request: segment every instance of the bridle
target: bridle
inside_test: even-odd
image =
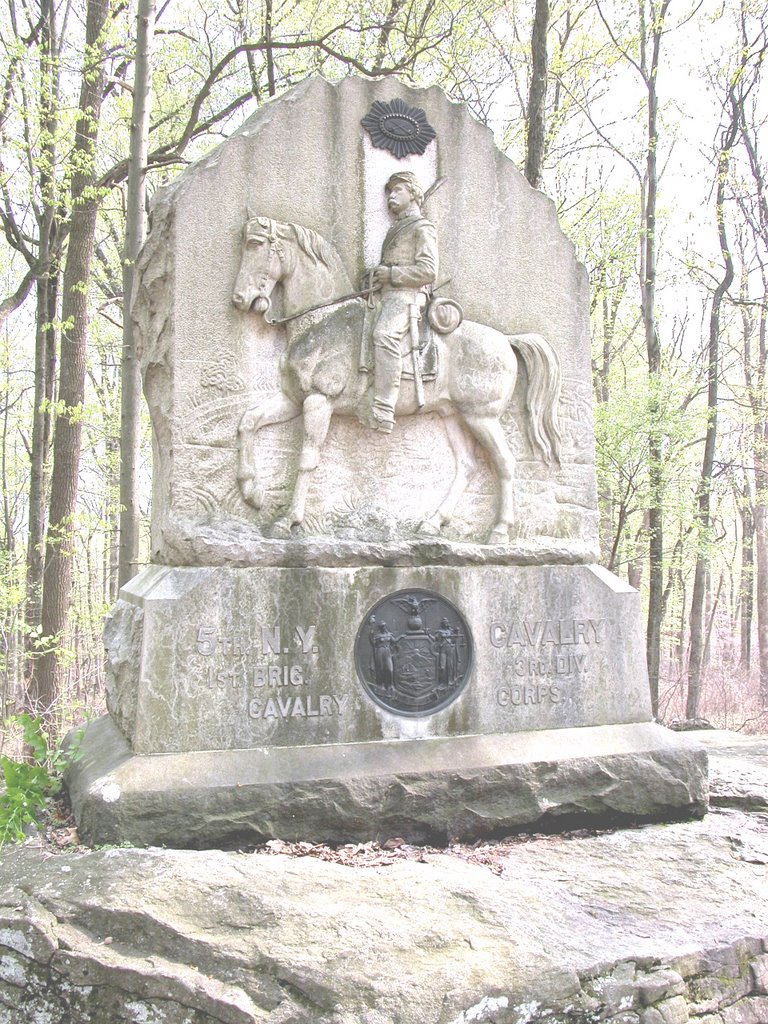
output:
[[[315,304],[303,310],[286,317],[275,319],[269,319],[267,315],[271,306],[271,301],[267,295],[268,309],[263,313],[265,322],[271,326],[282,325],[310,313],[336,305],[352,299],[365,297],[369,309],[375,308],[375,301],[373,285],[373,269],[369,275],[368,285],[365,289],[353,292],[340,297]],[[277,230],[277,222],[269,218],[254,218],[255,222],[263,229],[265,238],[269,243],[268,266],[274,255],[284,267],[286,256],[286,252]],[[251,305],[251,311],[258,300],[265,296],[256,296]],[[248,239],[248,227],[254,221],[249,221],[246,227],[246,243]]]

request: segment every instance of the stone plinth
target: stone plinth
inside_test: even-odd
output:
[[[277,569],[173,568],[151,567],[125,587],[104,635],[109,658],[108,707],[136,754],[348,743],[510,733],[651,721],[640,629],[639,595],[606,571],[594,566],[396,567]],[[355,668],[354,647],[358,631],[365,628],[370,609],[387,594],[423,590],[446,597],[463,615],[469,628],[474,661],[464,691],[443,710],[417,719],[394,714],[373,702],[360,684]],[[433,636],[439,626],[439,614],[425,605],[423,632]]]
[[[523,829],[550,829],[578,823],[613,823],[704,815],[707,807],[707,755],[694,741],[681,738],[652,723],[475,736],[190,752],[135,756],[108,716],[88,725],[78,759],[67,780],[81,835],[87,842],[200,848],[242,845],[271,838],[336,843],[402,838],[435,844],[503,835]]]
[[[90,725],[69,782],[82,833],[92,841],[207,846],[270,836],[336,842],[401,835],[416,841],[468,839],[574,817],[648,818],[702,814],[706,807],[706,756],[698,746],[651,723],[636,592],[594,565],[478,567],[249,569],[152,567],[125,587],[105,633],[109,657],[108,701],[112,719]],[[354,647],[362,628],[363,662],[369,609],[391,593],[440,593],[464,615],[472,658],[464,688],[440,711],[416,716],[393,713],[369,694],[355,670]],[[422,634],[437,637],[437,614],[424,605]]]

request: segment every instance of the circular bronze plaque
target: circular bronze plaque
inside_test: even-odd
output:
[[[444,709],[458,697],[468,681],[473,661],[473,645],[471,631],[462,614],[447,600],[435,592],[416,588],[397,592],[382,599],[371,608],[359,627],[355,643],[355,660],[357,673],[365,691],[376,704],[398,715],[426,717]]]

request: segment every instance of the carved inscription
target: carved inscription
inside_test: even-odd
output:
[[[522,707],[559,704],[568,699],[568,683],[582,676],[590,667],[592,649],[604,643],[610,629],[615,629],[617,625],[605,619],[593,618],[570,618],[566,619],[517,619],[492,621],[489,628],[489,638],[492,646],[509,654],[509,660],[504,663],[504,684],[497,687],[496,699],[499,706],[512,709]]]
[[[255,640],[236,634],[223,633],[214,627],[202,627],[197,631],[197,653],[208,656],[219,652],[238,655],[259,652],[263,655],[274,654],[290,654],[291,646],[282,647],[281,642],[281,626],[261,626],[260,639]],[[316,626],[303,627],[296,625],[291,640],[294,645],[300,645],[303,654],[318,653],[318,648],[314,641],[317,630]]]
[[[324,694],[316,698],[309,694],[304,698],[300,696],[293,697],[289,695],[284,698],[279,695],[267,698],[267,700],[254,699],[249,702],[248,713],[252,719],[308,719],[326,716],[342,715],[346,707],[348,697]]]
[[[549,644],[557,645],[601,643],[605,636],[606,619],[577,619],[559,620],[514,620],[507,622],[492,621],[490,628],[491,643],[497,648],[527,645],[534,646]]]
[[[544,703],[558,704],[563,699],[560,686],[553,684],[539,684],[535,685],[520,685],[502,686],[497,688],[497,702],[502,707],[515,707],[533,705]]]
[[[187,696],[198,695],[200,691],[211,693],[216,687],[228,689],[242,701],[243,710],[252,721],[277,721],[306,722],[313,719],[342,716],[347,709],[348,697],[330,693],[316,693],[313,688],[312,671],[320,651],[316,625],[297,625],[288,629],[281,624],[259,626],[253,635],[242,634],[207,625],[198,628],[194,637],[194,660],[200,660],[200,671],[194,674],[199,683],[192,684],[196,694],[190,693],[190,683],[183,684]]]

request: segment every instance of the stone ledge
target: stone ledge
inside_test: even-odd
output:
[[[704,730],[690,733],[709,753],[710,802],[712,806],[738,807],[748,811],[764,812],[768,810],[768,737],[752,736],[725,730]]]
[[[162,529],[163,550],[158,562],[175,566],[286,567],[310,567],[409,566],[490,566],[566,564],[592,564],[600,559],[599,549],[595,542],[542,537],[534,540],[517,539],[507,544],[485,544],[426,537],[414,540],[365,541],[300,534],[289,539],[267,538],[253,525],[243,520],[231,520],[214,512],[191,519],[178,517],[166,522]]]
[[[707,809],[707,757],[695,742],[650,723],[509,734],[287,748],[283,747],[136,756],[108,717],[86,727],[78,759],[68,772],[67,783],[81,835],[87,842],[186,847],[228,846],[274,838],[336,843],[402,836],[412,842],[444,843],[453,839],[471,840],[532,828],[545,829],[563,821],[641,820],[701,816]]]
[[[0,1024],[38,1020],[53,1024],[101,1024],[144,1020],[167,1024],[596,1024],[759,1024],[767,1022],[768,888],[765,867],[738,853],[742,843],[768,848],[768,827],[764,815],[718,810],[700,820],[589,835],[551,836],[445,853],[410,848],[395,859],[345,866],[315,857],[197,851],[113,849],[52,855],[30,843],[0,853]],[[495,871],[465,857],[489,854]]]

